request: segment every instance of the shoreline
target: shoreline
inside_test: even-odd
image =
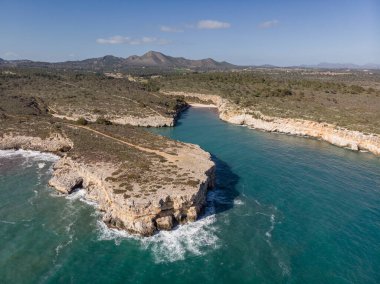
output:
[[[75,148],[75,143],[68,138],[57,135],[53,140],[49,137],[45,139],[26,135],[22,136],[8,134],[0,138],[0,149],[0,153],[18,155],[16,154],[50,155],[55,157],[52,175],[48,183],[51,187],[64,196],[70,196],[77,189],[82,187],[85,191],[84,199],[99,204],[94,208],[103,213],[101,219],[108,227],[126,231],[130,233],[145,236],[150,236],[160,230],[172,230],[178,224],[183,224],[197,221],[206,203],[206,195],[209,189],[214,186],[215,164],[211,159],[211,155],[196,145],[182,142],[176,149],[176,153],[161,153],[156,154],[157,150],[145,148],[139,145],[133,148],[138,152],[144,153],[148,151],[150,155],[155,154],[158,158],[160,154],[165,155],[167,161],[149,173],[157,179],[168,179],[163,183],[153,183],[154,190],[149,190],[151,183],[144,180],[131,182],[127,179],[116,180],[115,175],[120,169],[120,164],[113,162],[100,160],[96,164],[87,162],[78,156],[72,156],[70,151]],[[165,166],[176,170],[185,182],[180,183],[164,170]],[[145,192],[134,196],[123,187],[129,184],[140,192]],[[143,169],[137,166],[136,170],[143,174]],[[124,143],[121,147],[133,147]]]
[[[284,118],[267,116],[258,111],[251,109],[242,108],[226,99],[221,98],[220,96],[185,92],[166,91],[161,93],[168,95],[172,95],[192,98],[196,98],[202,101],[213,101],[218,110],[220,119],[229,123],[245,126],[250,128],[267,132],[273,132],[282,133],[290,135],[306,137],[318,139],[329,143],[336,146],[360,152],[370,152],[376,156],[380,156],[380,135],[372,133],[366,134],[358,131],[342,128],[332,124],[302,119]]]
[[[190,108],[191,107],[198,108],[218,108],[218,106],[214,104],[209,104],[193,103],[189,103]]]

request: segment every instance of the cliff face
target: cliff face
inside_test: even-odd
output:
[[[86,189],[88,199],[96,202],[103,213],[103,220],[110,226],[146,236],[151,235],[158,230],[171,230],[177,223],[181,224],[196,221],[205,204],[207,189],[213,186],[214,172],[214,165],[208,153],[195,146],[190,145],[178,155],[178,166],[182,172],[193,172],[198,184],[177,187],[173,184],[162,187],[153,194],[143,195],[139,198],[133,197],[128,198],[114,190],[115,184],[110,177],[119,168],[111,163],[84,164],[65,157],[58,161],[54,167],[53,178],[48,183],[62,193],[68,194],[77,187],[82,187]],[[152,172],[153,176],[161,174],[159,170]]]
[[[0,137],[0,149],[4,150],[13,149],[21,149],[39,151],[59,153],[65,152],[69,150],[74,146],[71,140],[57,133],[58,134],[52,134],[48,137],[44,139],[40,137],[27,136],[23,135],[15,134],[4,134],[3,137]]]
[[[71,113],[70,115],[63,115],[58,113],[57,111],[50,108],[52,116],[61,119],[66,119],[72,121],[76,121],[81,118],[85,118],[88,122],[95,122],[99,118],[104,118],[115,124],[126,125],[138,126],[143,127],[173,127],[178,116],[184,109],[188,108],[188,105],[184,105],[171,113],[172,114],[163,115],[154,111],[154,110],[150,111],[154,114],[139,117],[139,116],[113,114],[104,116],[86,112]],[[65,113],[61,111],[60,113]]]
[[[272,132],[288,133],[292,135],[307,136],[323,140],[340,147],[345,147],[354,150],[363,150],[371,152],[376,155],[380,155],[380,136],[375,134],[365,134],[358,131],[354,131],[338,127],[332,124],[318,122],[300,119],[282,118],[266,116],[260,112],[245,108],[241,108],[227,100],[214,95],[209,95],[193,93],[175,92],[169,92],[165,94],[177,95],[191,97],[195,97],[201,100],[208,101],[212,101],[217,105],[219,112],[219,117],[223,120],[233,124],[244,125],[256,129]]]
[[[115,115],[113,116],[106,116],[105,118],[111,122],[116,124],[125,125],[139,126],[146,127],[157,127],[174,126],[175,121],[175,117],[167,117],[160,115],[141,117],[124,115],[122,116]],[[75,114],[69,115],[71,116],[56,114],[51,115],[57,118],[66,119],[72,121],[76,121],[80,118],[85,118],[87,121],[94,122],[100,117],[92,114]]]
[[[124,185],[119,183],[124,181],[116,178],[116,173],[120,171],[120,165],[109,161],[101,161],[94,163],[86,162],[75,156],[70,156],[62,151],[68,151],[74,146],[71,140],[58,134],[44,139],[37,137],[32,137],[9,134],[0,139],[0,149],[8,149],[19,148],[30,150],[57,152],[63,156],[54,166],[54,172],[49,184],[64,194],[69,194],[77,188],[84,188],[86,192],[86,198],[96,202],[99,210],[103,212],[103,219],[105,223],[112,227],[126,230],[130,232],[146,236],[152,235],[156,230],[170,230],[176,225],[196,221],[205,204],[207,190],[213,186],[214,174],[214,165],[209,154],[196,145],[181,143],[175,153],[165,155],[168,164],[178,172],[171,175],[167,173],[168,166],[156,162],[148,173],[143,173],[153,178],[154,190],[148,190],[143,180],[132,182],[125,179],[134,190],[142,193],[130,196],[126,194],[132,191],[120,190]],[[167,179],[167,183],[161,183],[159,179]],[[178,180],[171,178],[176,176]]]

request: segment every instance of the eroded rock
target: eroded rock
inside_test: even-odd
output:
[[[161,217],[156,219],[157,229],[160,230],[171,230],[173,227],[173,217],[172,215],[168,215],[168,216]]]

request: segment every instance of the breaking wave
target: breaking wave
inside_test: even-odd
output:
[[[146,249],[151,249],[156,263],[165,262],[172,262],[185,259],[186,255],[202,255],[206,254],[208,249],[215,249],[219,247],[218,241],[219,239],[216,234],[217,228],[214,226],[210,226],[216,221],[215,214],[204,218],[196,222],[180,226],[176,229],[172,231],[161,231],[157,234],[149,238],[143,238],[141,241],[142,247]]]
[[[19,149],[21,150],[0,150],[0,157],[3,158],[12,158],[16,156],[18,156],[24,158],[28,161],[41,161],[54,162],[58,160],[59,156],[49,153],[41,152],[37,151],[25,150]]]
[[[107,227],[101,220],[97,222],[98,240],[114,240],[116,245],[119,245],[121,241],[128,239],[138,240],[142,248],[146,250],[151,250],[155,263],[172,262],[183,260],[188,256],[206,255],[209,251],[220,247],[219,240],[217,233],[218,229],[216,225],[215,204],[218,200],[217,189],[209,192],[207,199],[207,204],[204,215],[200,219],[195,222],[177,226],[176,228],[170,231],[161,231],[150,237],[142,237],[130,234],[127,232]]]

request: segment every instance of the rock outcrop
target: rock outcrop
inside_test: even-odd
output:
[[[194,172],[192,179],[196,179],[198,184],[190,185],[182,185],[178,187],[173,184],[161,188],[157,191],[148,195],[142,194],[140,198],[133,197],[127,198],[122,194],[115,193],[114,189],[115,183],[109,178],[119,168],[111,163],[99,163],[92,165],[79,163],[66,156],[55,164],[53,176],[49,184],[61,192],[67,194],[79,186],[85,188],[87,194],[86,198],[97,203],[100,210],[104,212],[103,219],[109,226],[146,236],[151,235],[157,230],[169,230],[179,223],[193,222],[197,219],[205,204],[207,189],[213,186],[214,170],[214,165],[208,153],[193,145],[189,145],[179,153],[177,166],[184,172]]]
[[[113,123],[123,125],[128,125],[146,127],[159,127],[174,126],[176,116],[168,117],[160,115],[156,115],[141,117],[125,115],[121,116],[114,115],[116,116],[109,116],[103,117]],[[73,114],[69,116],[67,115],[61,115],[56,113],[52,113],[52,116],[62,119],[66,119],[72,121],[76,121],[81,118],[85,118],[88,122],[95,122],[100,116],[92,114]]]
[[[189,106],[186,104],[169,114],[163,115],[152,110],[150,115],[140,115],[142,116],[134,115],[130,115],[110,114],[103,116],[97,114],[85,112],[72,113],[72,111],[70,115],[65,114],[65,115],[59,113],[64,113],[63,109],[59,112],[50,108],[51,116],[61,119],[65,119],[71,121],[76,121],[81,118],[83,118],[90,122],[96,122],[96,119],[103,118],[115,124],[125,125],[129,125],[143,127],[173,127],[179,114]]]
[[[38,151],[47,152],[53,152],[58,154],[69,151],[73,146],[73,144],[71,140],[59,134],[53,134],[43,140],[41,137],[28,136],[16,134],[9,133],[11,134],[4,134],[3,137],[0,137],[0,149],[4,150],[11,149],[21,149]]]
[[[265,131],[283,133],[301,136],[306,136],[326,141],[336,146],[348,148],[355,151],[362,150],[371,152],[376,155],[380,155],[380,136],[376,134],[368,134],[339,127],[335,125],[327,123],[321,123],[309,120],[288,118],[283,118],[267,116],[258,111],[241,107],[227,100],[215,95],[208,95],[195,93],[175,92],[167,92],[164,94],[191,97],[195,97],[204,101],[213,101],[218,108],[220,119],[233,124],[249,126],[248,127]]]

